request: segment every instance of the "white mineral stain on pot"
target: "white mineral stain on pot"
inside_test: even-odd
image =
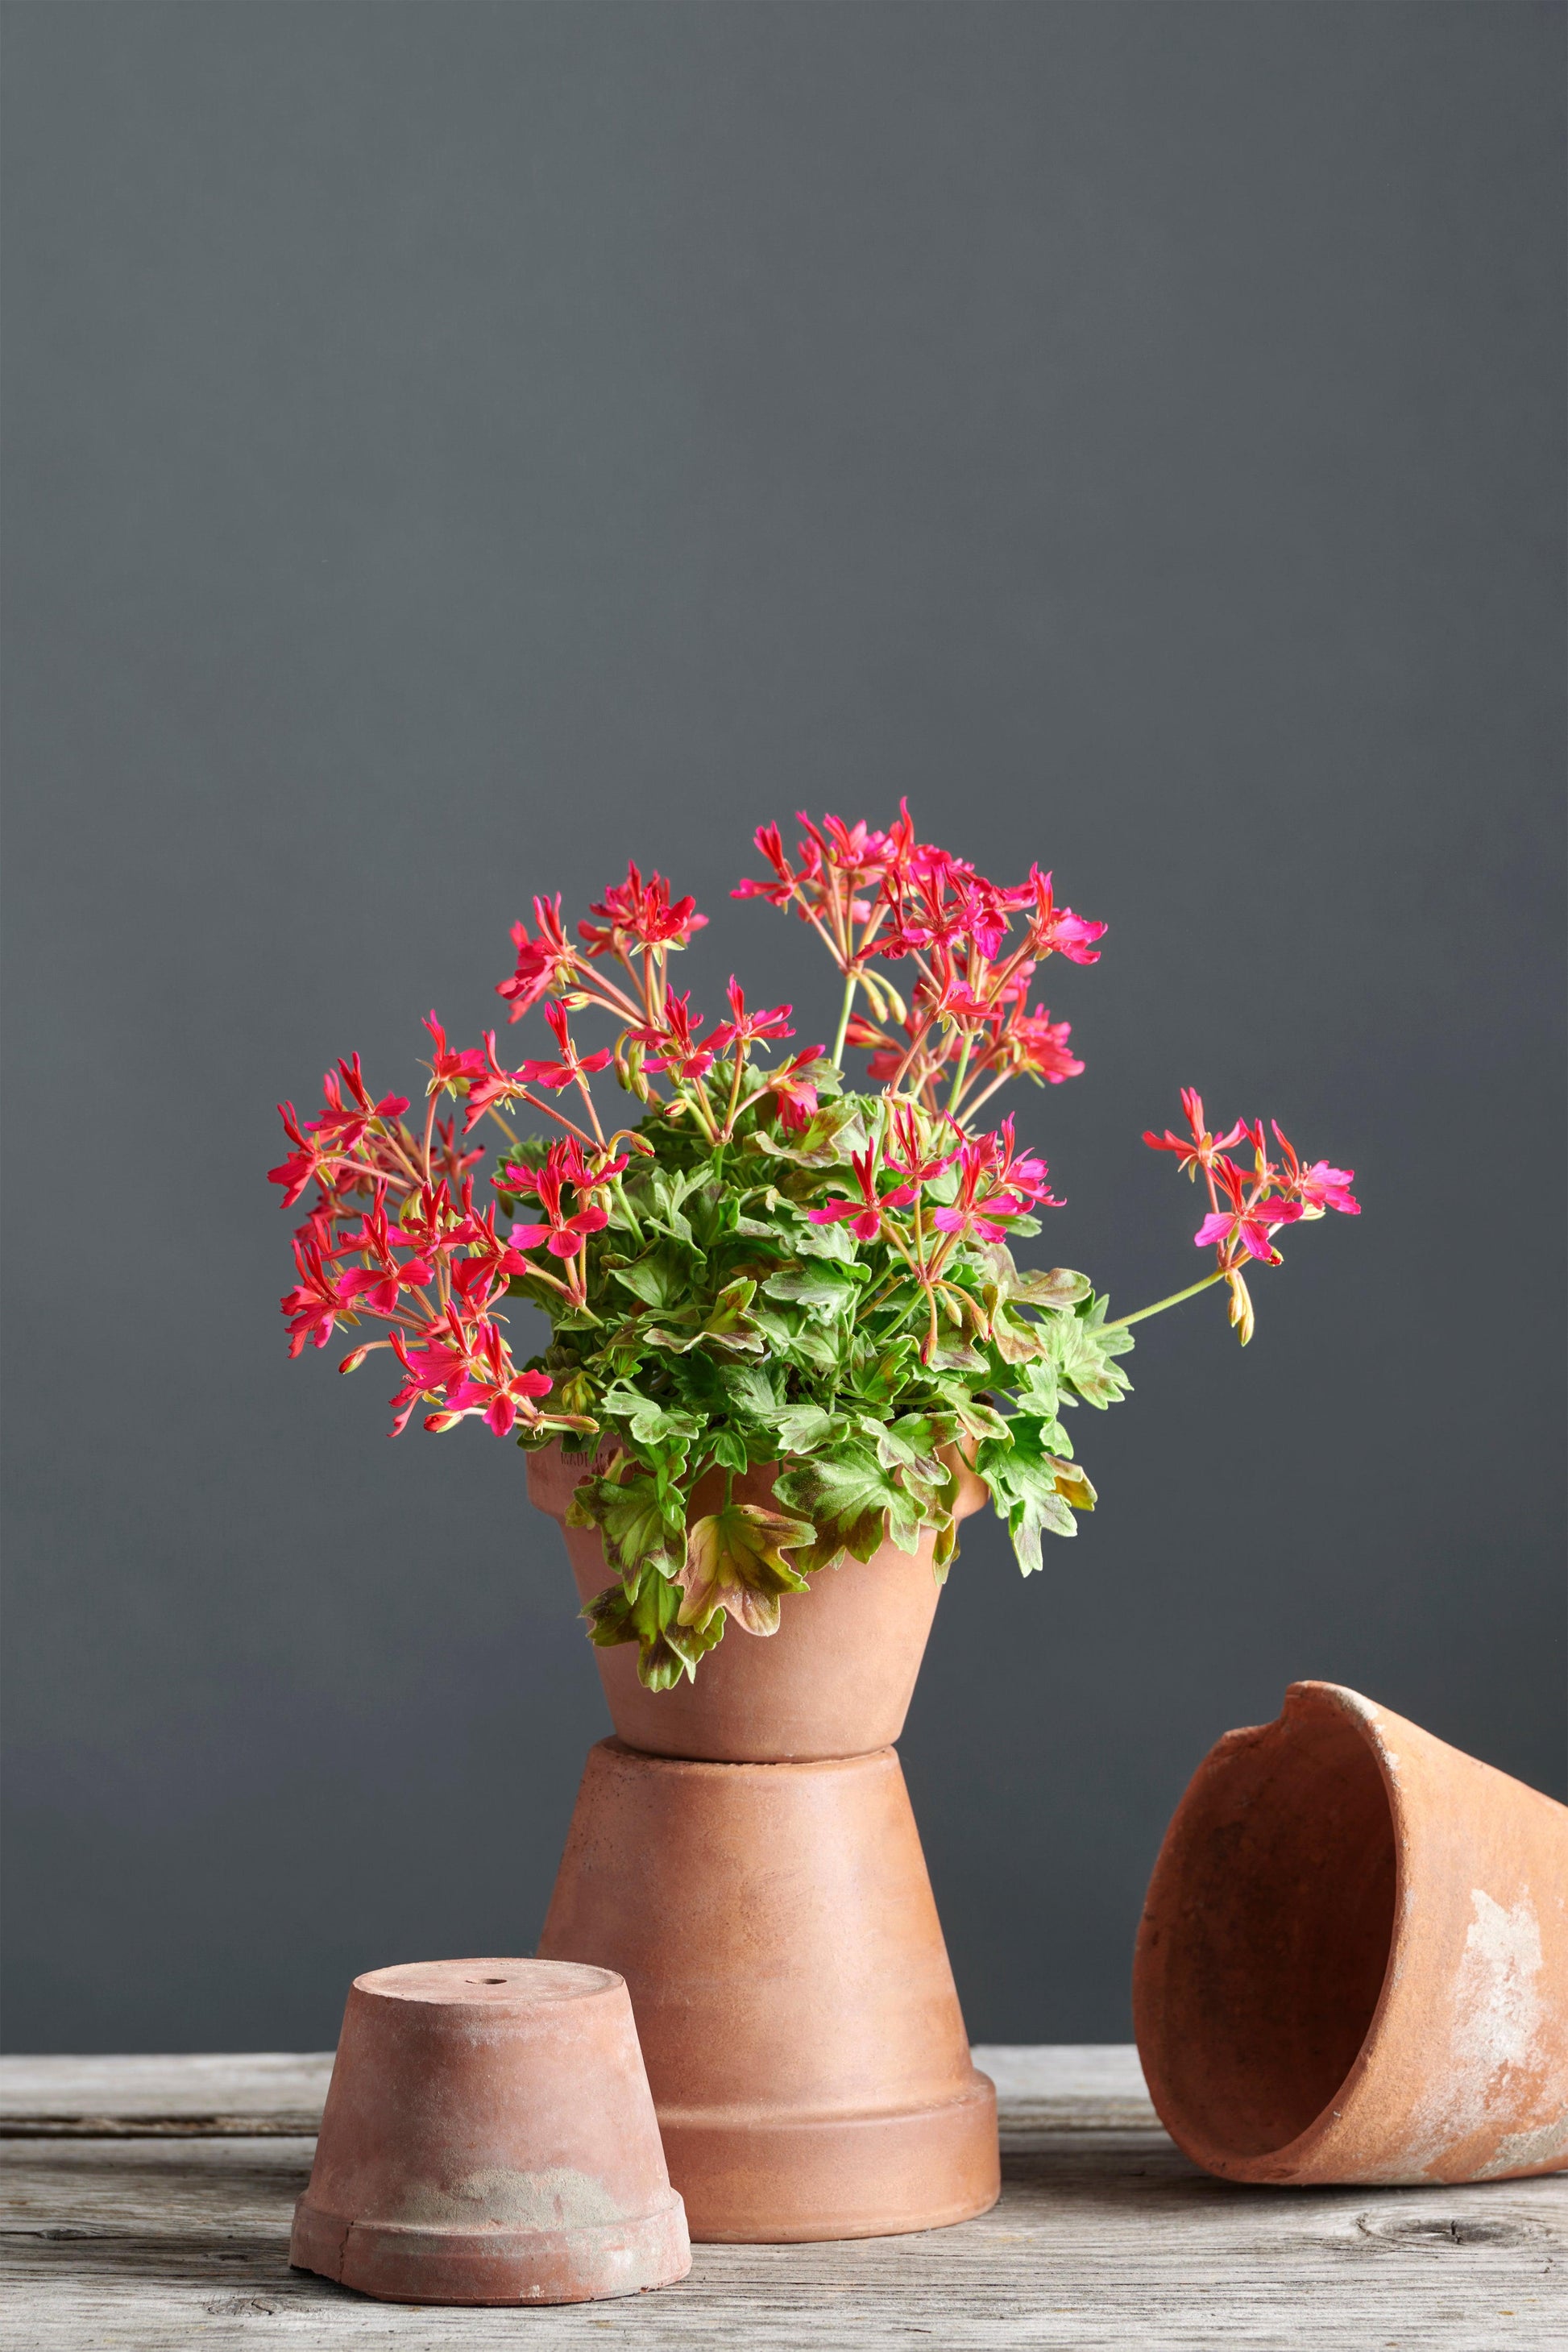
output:
[[[600,2180],[567,2168],[552,2168],[536,2173],[501,2168],[477,2170],[443,2183],[410,2183],[385,2219],[405,2226],[549,2231],[616,2222],[625,2218],[621,2209]]]
[[[1406,2178],[1428,2173],[1452,2147],[1485,2129],[1515,2072],[1533,2072],[1543,2063],[1538,2039],[1544,2016],[1539,1981],[1544,1962],[1540,1927],[1528,1893],[1506,1908],[1482,1888],[1472,1889],[1473,1917],[1455,1979],[1449,2047],[1450,2061],[1415,2116]],[[1531,2158],[1504,2156],[1500,2148],[1480,2169],[1488,2174]],[[1514,2140],[1534,2140],[1536,2133],[1510,2135]],[[1560,2141],[1568,2126],[1551,2126]]]

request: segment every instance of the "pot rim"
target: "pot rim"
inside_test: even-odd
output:
[[[1218,1740],[1197,1769],[1222,1763],[1273,1735],[1288,1737],[1302,1718],[1338,1717],[1354,1732],[1376,1766],[1390,1819],[1394,1870],[1391,1929],[1379,1991],[1355,2056],[1318,2112],[1290,2138],[1267,2148],[1239,2153],[1214,2141],[1211,2134],[1182,2115],[1161,2064],[1140,2035],[1140,2054],[1152,2096],[1163,2122],[1173,2115],[1181,2124],[1180,2144],[1208,2169],[1222,2177],[1255,2179],[1262,2164],[1284,2178],[1309,2158],[1333,2125],[1342,2123],[1377,2057],[1402,1970],[1409,1874],[1410,1826],[1407,1803],[1376,1705],[1348,1686],[1310,1678],[1288,1685],[1279,1717],[1265,1724],[1237,1728]],[[1194,1792],[1190,1784],[1173,1815],[1154,1869],[1158,1880],[1165,1847]]]

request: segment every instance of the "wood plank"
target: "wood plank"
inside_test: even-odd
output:
[[[0,2060],[0,2137],[294,2136],[316,2130],[331,2066],[331,2053],[171,2055],[16,2056]],[[1155,2122],[1132,2045],[977,2046],[975,2062],[996,2082],[1004,2136],[1028,2135],[1042,2130],[1146,2128]]]
[[[975,2045],[973,2063],[996,2084],[1000,2128],[1005,2139],[1067,2130],[1149,2130],[1159,2128],[1134,2045]]]
[[[98,2137],[277,2133],[291,2137],[317,2130],[333,2056],[328,2053],[84,2056],[13,2055],[0,2059],[0,2136]]]
[[[447,2311],[374,2303],[286,2267],[289,2214],[309,2172],[310,2141],[281,2137],[16,2141],[5,2152],[6,2199],[0,2256],[7,2280],[7,2352],[165,2352],[196,2338],[217,2350],[287,2341],[316,2347],[402,2345],[497,2352],[500,2347],[570,2347],[622,2341],[645,2352],[868,2352],[929,2345],[937,2352],[1384,2352],[1564,2351],[1568,2345],[1568,2185],[1559,2179],[1458,2189],[1304,2191],[1237,2189],[1196,2172],[1160,2133],[1095,2134],[1077,2130],[1006,2156],[1003,2200],[991,2214],[951,2231],[840,2245],[697,2249],[690,2280],[655,2295],[546,2312]]]

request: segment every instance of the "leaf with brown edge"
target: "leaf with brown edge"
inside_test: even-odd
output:
[[[1087,1276],[1067,1269],[1054,1268],[1045,1272],[1032,1272],[1019,1276],[1012,1287],[1011,1297],[1018,1303],[1061,1310],[1073,1308],[1090,1295],[1091,1286]]]
[[[678,1623],[704,1630],[718,1612],[724,1611],[743,1631],[764,1637],[779,1630],[781,1595],[807,1590],[807,1580],[783,1557],[784,1550],[813,1542],[816,1531],[811,1524],[755,1504],[731,1503],[696,1522],[689,1534],[685,1566],[679,1580],[685,1591]]]

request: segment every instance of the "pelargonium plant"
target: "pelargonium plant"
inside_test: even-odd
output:
[[[844,983],[833,1045],[796,1046],[788,1004],[754,1010],[731,977],[725,1016],[710,1025],[672,985],[672,963],[707,919],[633,865],[570,936],[555,897],[514,928],[515,970],[498,985],[514,1023],[538,1007],[552,1049],[507,1067],[495,1036],[454,1051],[433,1012],[423,1119],[402,1095],[372,1096],[356,1055],[326,1076],[324,1109],[309,1120],[280,1106],[290,1153],[271,1174],[289,1206],[312,1196],[293,1244],[299,1280],[283,1299],[292,1354],[326,1346],[337,1325],[383,1327],[342,1359],[345,1373],[386,1349],[400,1371],[393,1434],[420,1409],[431,1433],[478,1418],[496,1435],[598,1458],[573,1499],[575,1523],[598,1526],[615,1580],[584,1612],[595,1643],[637,1643],[642,1681],[659,1689],[692,1675],[727,1627],[766,1636],[815,1575],[891,1544],[910,1554],[930,1528],[939,1580],[956,1554],[953,1510],[962,1456],[988,1488],[1026,1575],[1040,1567],[1042,1535],[1068,1536],[1097,1497],[1063,1425],[1065,1409],[1113,1404],[1131,1385],[1120,1363],[1141,1319],[1222,1284],[1242,1344],[1254,1330],[1248,1271],[1280,1264],[1278,1233],[1331,1210],[1356,1214],[1351,1171],[1301,1159],[1280,1131],[1247,1119],[1214,1133],[1196,1092],[1182,1090],[1186,1132],[1143,1137],[1202,1185],[1209,1207],[1194,1238],[1213,1266],[1166,1299],[1114,1318],[1080,1273],[1021,1270],[1012,1253],[1056,1206],[1045,1160],[984,1114],[1010,1080],[1057,1086],[1080,1072],[1066,1024],[1028,1001],[1037,971],[1053,955],[1092,965],[1107,927],[1057,904],[1049,873],[1005,887],[916,835],[906,809],[887,831],[807,817],[793,859],[772,824],[754,836],[767,872],[731,892],[794,913],[816,931]],[[520,1368],[506,1336],[507,1298],[544,1308],[552,1344]],[[737,1475],[777,1465],[769,1502],[736,1498]],[[585,1046],[576,1030],[588,1013],[610,1017],[613,1042]],[[848,1049],[868,1054],[867,1089],[846,1078]],[[497,1164],[481,1178],[482,1139],[494,1131]],[[550,1123],[542,1135],[519,1132],[525,1111]]]

